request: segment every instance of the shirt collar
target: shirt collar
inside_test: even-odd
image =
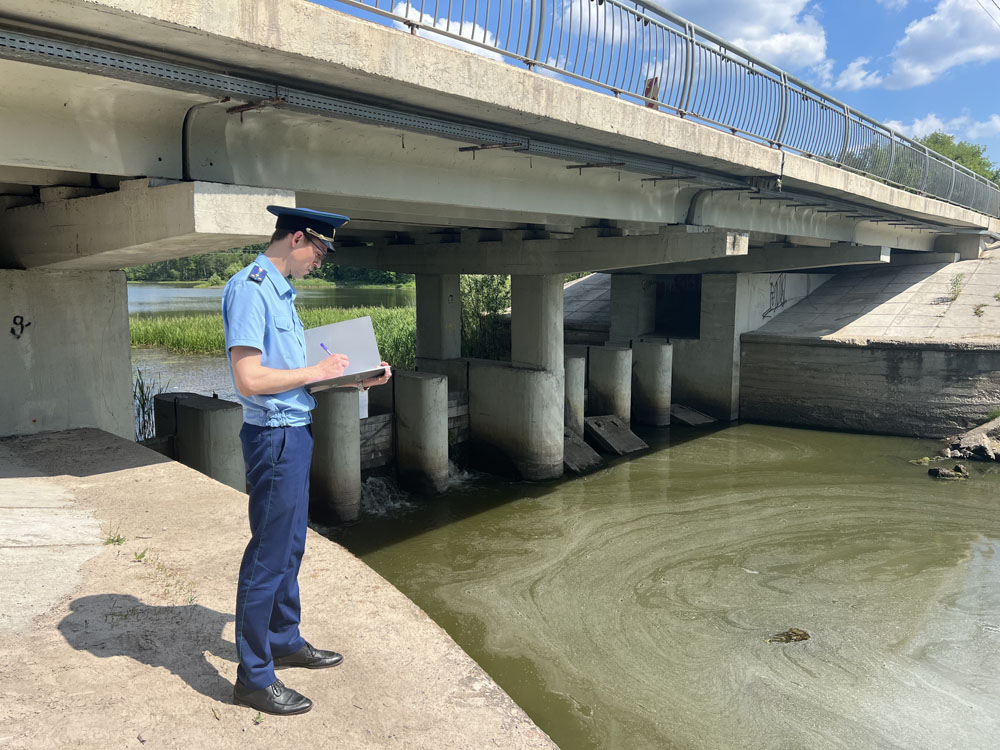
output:
[[[260,254],[257,258],[255,262],[263,268],[267,273],[266,279],[270,280],[276,291],[279,296],[283,296],[290,292],[293,300],[295,296],[295,289],[289,284],[287,280],[277,269],[269,258],[265,254]]]

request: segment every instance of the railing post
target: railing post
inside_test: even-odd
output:
[[[693,82],[694,59],[696,51],[696,44],[694,28],[692,24],[686,23],[685,28],[688,40],[688,51],[685,68],[686,68],[685,74],[684,87],[680,103],[680,111],[682,117],[688,112]]]
[[[896,143],[895,133],[891,130],[889,131],[890,143],[890,150],[887,170],[884,179],[891,181],[891,177],[894,166]]]
[[[842,147],[837,162],[843,166],[846,156],[849,147],[850,131],[850,111],[847,105],[843,105],[844,129]]]
[[[539,0],[540,7],[538,17],[538,34],[533,55],[536,62],[540,61],[541,49],[546,29],[546,22],[548,15],[548,0]]]
[[[948,194],[947,200],[950,201],[953,195],[956,182],[957,170],[957,164],[952,160],[952,176],[951,185]]]
[[[930,157],[929,155],[930,151],[928,147],[922,144],[925,154],[924,172],[923,179],[920,188],[922,194],[926,192],[926,187],[929,175]]]
[[[781,77],[781,97],[779,119],[775,132],[772,139],[772,145],[776,143],[781,146],[788,113],[788,105],[789,99],[787,74],[782,70]]]

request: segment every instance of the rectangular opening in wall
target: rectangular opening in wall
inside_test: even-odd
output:
[[[657,277],[655,326],[657,335],[668,337],[672,339],[700,339],[700,322],[702,274],[676,274]]]

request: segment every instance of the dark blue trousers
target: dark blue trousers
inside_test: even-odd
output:
[[[276,681],[272,658],[296,652],[306,643],[299,633],[300,605],[297,577],[304,549],[308,514],[309,474],[313,444],[311,427],[262,427],[244,424],[240,434],[249,488],[249,518],[252,537],[244,553],[239,575],[236,606],[236,643],[239,661],[237,680],[253,689],[262,689]]]

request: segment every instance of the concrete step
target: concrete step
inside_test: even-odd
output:
[[[604,464],[604,459],[585,442],[582,437],[572,432],[567,431],[564,435],[564,465],[567,470],[579,475],[589,472]]]
[[[670,412],[672,421],[691,426],[698,426],[715,423],[717,420],[692,408],[676,403],[672,403]]]
[[[585,437],[601,449],[619,455],[623,455],[647,448],[649,446],[629,430],[619,417],[612,415],[585,417]]]

